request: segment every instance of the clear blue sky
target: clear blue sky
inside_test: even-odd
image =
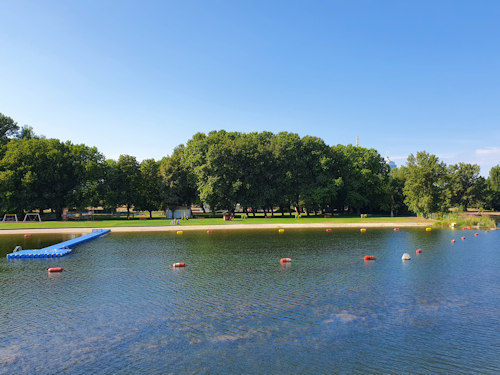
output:
[[[351,1],[241,1],[127,1],[85,0],[79,1],[5,0],[0,3],[0,112],[12,117],[21,125],[28,124],[39,134],[96,147],[110,159],[128,153],[140,159],[160,158],[171,153],[176,145],[187,142],[195,132],[224,129],[230,131],[286,131],[321,137],[329,145],[354,143],[359,135],[361,146],[374,148],[401,166],[409,154],[424,150],[437,155],[448,164],[461,161],[480,164],[484,176],[500,159],[500,0],[454,1],[355,0]]]

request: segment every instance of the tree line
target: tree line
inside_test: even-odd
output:
[[[500,166],[492,167],[488,179],[482,178],[478,165],[462,163],[447,166],[434,155],[422,152],[409,156],[406,165],[391,169],[386,161],[376,150],[350,145],[329,146],[320,138],[289,133],[254,132],[250,133],[215,131],[195,134],[186,144],[177,146],[172,154],[159,160],[147,159],[140,162],[132,155],[121,155],[118,160],[108,159],[94,147],[37,136],[31,127],[19,127],[13,119],[0,113],[0,211],[7,213],[21,213],[36,210],[52,209],[60,220],[64,208],[83,210],[87,207],[103,207],[111,211],[124,205],[129,213],[131,209],[153,211],[193,205],[209,206],[214,213],[217,209],[234,212],[238,204],[248,214],[261,210],[272,215],[278,212],[282,215],[298,213],[372,213],[405,215],[411,212],[423,215],[447,211],[451,206],[466,209],[470,207],[500,209]]]

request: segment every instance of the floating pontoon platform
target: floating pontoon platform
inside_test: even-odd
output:
[[[88,241],[94,239],[98,238],[110,232],[110,229],[94,229],[92,233],[50,246],[46,247],[42,249],[24,250],[20,249],[20,246],[16,247],[15,251],[7,255],[7,259],[20,258],[31,258],[54,257],[60,257],[68,254],[72,252],[72,248],[80,244]]]

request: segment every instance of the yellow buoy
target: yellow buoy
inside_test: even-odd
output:
[[[281,234],[285,232],[285,230],[283,229],[279,229],[279,233]]]
[[[428,232],[430,232],[432,229],[433,228],[427,227],[426,230]]]
[[[177,235],[182,235],[183,233],[183,231],[179,230],[178,232],[177,230]]]
[[[366,228],[361,228],[360,231],[362,232],[366,232]]]

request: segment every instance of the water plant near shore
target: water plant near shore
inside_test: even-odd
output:
[[[461,214],[451,214],[434,223],[434,226],[439,227],[454,227],[458,229],[461,228],[470,226],[473,227],[477,227],[496,228],[496,223],[494,219],[489,216],[485,215],[468,215],[463,213]]]

